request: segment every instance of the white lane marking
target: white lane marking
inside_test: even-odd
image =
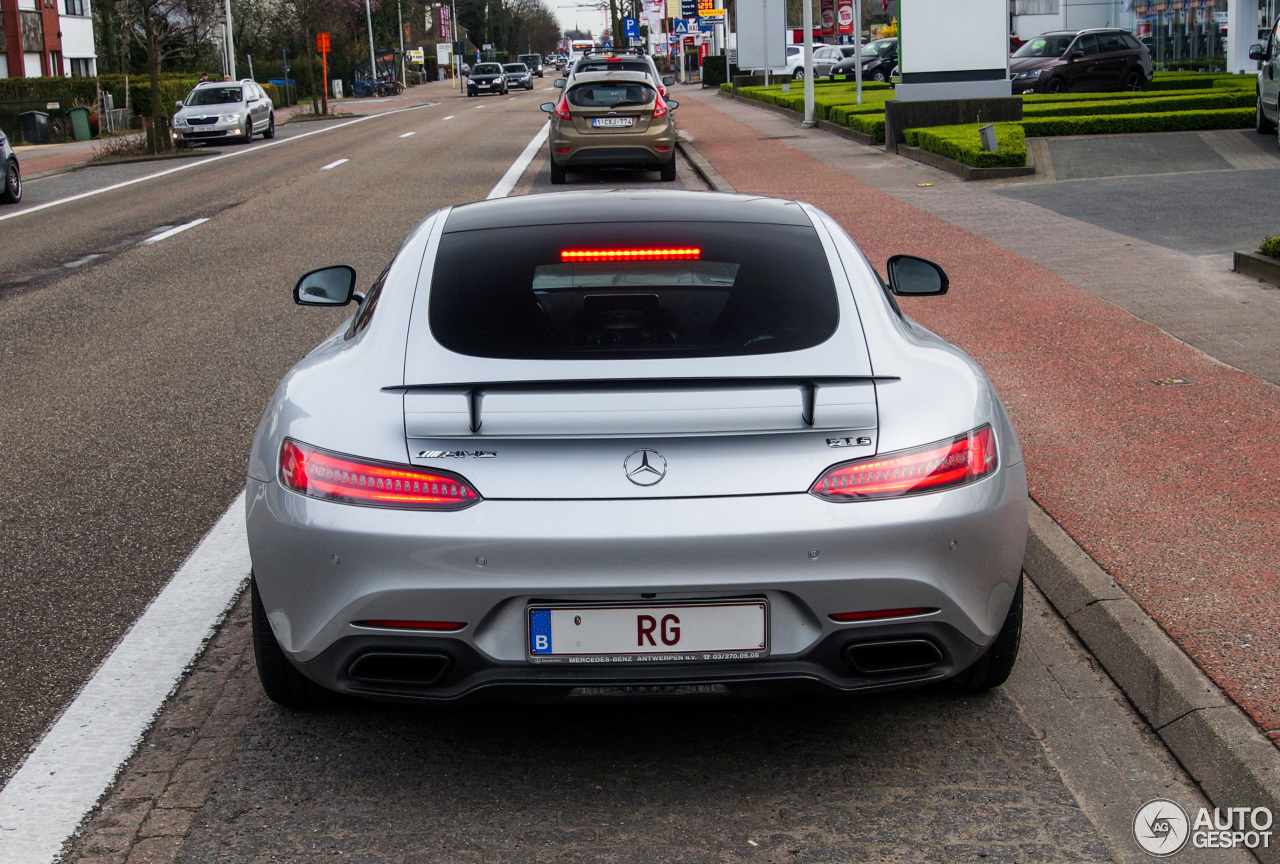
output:
[[[516,96],[509,96],[507,101],[511,101],[517,98]]]
[[[410,137],[416,134],[413,130],[400,135],[399,138],[405,138]]]
[[[103,256],[98,252],[73,261],[62,264],[64,268],[72,269],[77,268],[89,263]]]
[[[488,195],[486,200],[506,197],[514,187],[534,157],[549,133],[550,120],[547,120]]]
[[[441,119],[445,120],[449,120],[454,119],[454,115],[449,115]]]
[[[477,110],[480,109],[486,108],[487,106],[482,104],[482,105],[475,106]]]
[[[248,577],[251,567],[245,532],[244,496],[242,492],[107,658],[0,793],[0,861],[49,864],[58,858],[62,845],[116,777],[119,767],[131,756],[151,722],[237,597]]]
[[[545,91],[549,91],[554,90],[559,88],[557,88],[553,86],[549,87],[541,88]]]
[[[343,158],[334,161],[324,166],[320,170],[325,171],[330,170],[343,164],[351,160],[347,158]]]
[[[188,161],[184,164],[151,174],[30,207],[0,216],[0,221],[3,221],[98,195],[111,191],[223,160],[260,152],[271,147],[290,143],[315,135],[332,131],[369,120],[433,106],[440,103],[426,104],[358,117],[329,127],[314,130],[285,138],[281,137],[253,147],[202,159]]]
[[[151,244],[159,242],[191,228],[195,227],[208,221],[208,218],[199,218],[188,223],[174,227],[148,238],[143,242]]]

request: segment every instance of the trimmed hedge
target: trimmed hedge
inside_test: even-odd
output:
[[[885,120],[882,113],[877,115],[867,114],[850,115],[844,124],[854,130],[870,135],[875,143],[885,143]]]
[[[1024,167],[1027,163],[1027,151],[1023,127],[1017,123],[995,123],[998,148],[997,152],[989,152],[982,149],[979,131],[981,124],[930,127],[904,130],[904,137],[907,144],[950,158],[971,166],[984,168],[1005,167]]]
[[[1255,103],[1255,93],[1243,91],[1222,90],[1199,92],[1188,95],[1180,94],[1158,97],[1154,96],[1132,99],[1030,104],[1024,106],[1024,117],[1151,113],[1199,110],[1220,110],[1232,108],[1253,108]]]
[[[1235,108],[1219,110],[1182,111],[1132,114],[1055,117],[1026,117],[1020,122],[1027,136],[1049,136],[1209,130],[1214,129],[1235,129],[1252,127],[1255,121],[1255,110],[1252,106],[1248,108]]]
[[[38,78],[12,78],[0,79],[0,101],[43,101],[61,98],[65,100],[67,108],[79,106],[92,106],[96,97],[96,79],[88,78],[37,77]]]

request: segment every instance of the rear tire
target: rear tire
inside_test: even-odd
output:
[[[1257,96],[1255,108],[1256,122],[1256,132],[1259,134],[1270,134],[1276,131],[1277,124],[1267,119],[1262,109],[1262,103],[1260,92]]]
[[[1145,75],[1137,69],[1134,69],[1129,71],[1124,78],[1122,86],[1124,90],[1132,92],[1141,92],[1145,86]]]
[[[564,184],[566,180],[567,169],[559,166],[555,163],[554,158],[550,158],[550,175],[551,183],[557,185]]]
[[[952,689],[963,692],[982,692],[1002,685],[1009,677],[1015,665],[1019,650],[1023,618],[1023,578],[1021,574],[1006,618],[995,640],[973,665],[949,682]]]
[[[676,161],[673,154],[673,158],[660,167],[660,179],[665,182],[670,182],[676,180]]]
[[[798,80],[803,80],[805,75],[804,67],[802,66],[795,69],[792,74],[793,79]]]
[[[20,202],[22,195],[22,181],[17,161],[9,160],[5,167],[5,171],[2,188],[0,186],[0,203],[11,204],[16,204]]]
[[[334,694],[310,681],[297,670],[284,654],[273,633],[258,591],[255,579],[251,578],[251,619],[252,639],[258,676],[266,695],[274,702],[287,708],[308,709],[322,707],[334,702]]]

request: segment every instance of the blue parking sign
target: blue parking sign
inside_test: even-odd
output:
[[[623,24],[624,36],[629,39],[634,38],[639,38],[639,30],[638,19],[629,17],[623,19]]]

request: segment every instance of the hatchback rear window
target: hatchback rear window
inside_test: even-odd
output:
[[[591,82],[572,87],[567,96],[570,105],[586,108],[612,108],[645,105],[654,100],[656,90],[642,83],[636,82]]]
[[[606,60],[581,62],[575,70],[575,74],[587,72],[613,72],[622,71],[648,73],[650,68],[642,61]]]
[[[490,229],[447,233],[442,237],[433,274],[428,317],[433,336],[444,348],[464,355],[510,359],[638,359],[750,355],[802,350],[827,341],[837,328],[839,309],[834,285],[822,245],[812,227],[733,223],[599,223]]]

